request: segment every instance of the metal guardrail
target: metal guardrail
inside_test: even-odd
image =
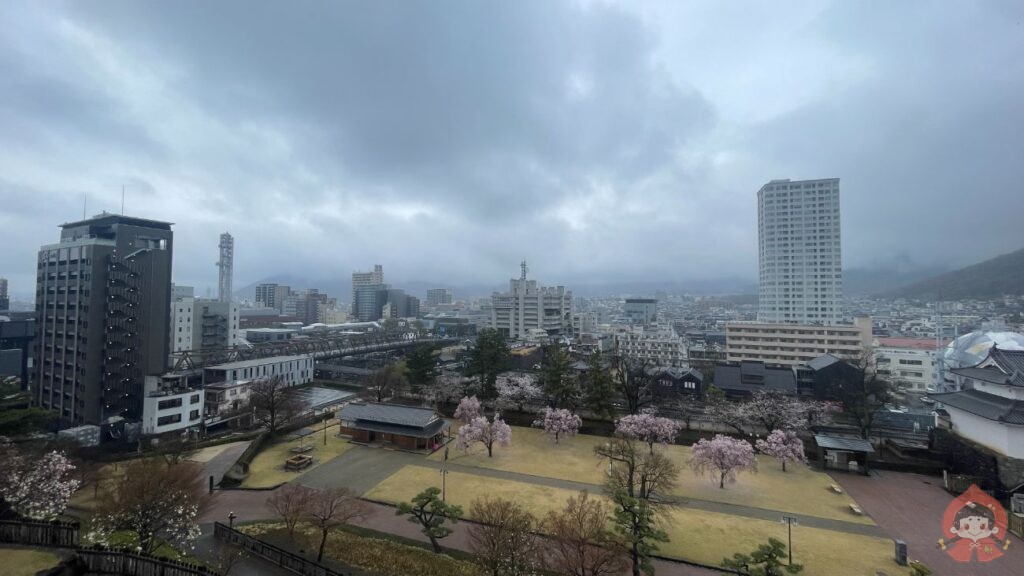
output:
[[[239,547],[247,552],[301,576],[348,576],[322,565],[259,539],[245,534],[217,521],[214,526],[214,534],[215,538]]]

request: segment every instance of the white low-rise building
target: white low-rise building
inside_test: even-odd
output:
[[[202,426],[204,407],[203,390],[180,385],[185,379],[180,380],[148,376],[146,380],[146,393],[143,400],[142,433],[146,435],[157,435]]]
[[[223,382],[204,386],[205,422],[208,427],[244,415],[247,411],[251,413],[249,409],[253,380],[242,380],[230,382]]]
[[[963,382],[963,389],[954,392],[929,395],[939,403],[936,418],[936,426],[949,428],[955,434],[1011,458],[1024,459],[1024,350],[1004,350],[992,346],[986,359],[975,366],[950,370]]]
[[[937,377],[936,367],[937,363],[936,342],[935,338],[877,338],[874,342],[873,354],[877,373],[885,379],[896,384],[904,392],[914,394],[923,394],[936,391]],[[940,346],[946,346],[944,341]]]
[[[251,380],[275,377],[279,377],[289,386],[295,386],[312,382],[313,377],[314,359],[309,355],[297,355],[293,356],[279,356],[232,362],[203,368],[203,382],[205,386],[225,382],[234,382],[242,380]]]
[[[623,357],[633,361],[663,367],[687,367],[687,355],[684,340],[670,328],[656,329],[633,328],[625,331],[616,333],[615,338],[617,350]]]
[[[728,362],[760,361],[773,366],[800,366],[824,354],[831,354],[845,360],[858,360],[872,346],[872,323],[870,317],[856,317],[853,324],[806,325],[770,323],[730,322],[726,324],[726,358]]]

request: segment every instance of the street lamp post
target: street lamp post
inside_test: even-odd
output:
[[[229,528],[233,529],[233,523],[236,518],[237,518],[236,514],[232,511],[230,511],[228,516],[229,524]]]
[[[787,515],[783,515],[781,521],[788,525],[788,542],[789,566],[792,566],[793,563],[792,558],[793,551],[792,542],[792,525],[798,525],[797,518],[794,516]]]
[[[443,468],[439,470],[440,472],[442,480],[442,501],[444,502],[446,499],[446,477],[448,473],[447,469]]]

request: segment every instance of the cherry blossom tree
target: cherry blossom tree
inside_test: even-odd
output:
[[[756,463],[753,446],[746,441],[719,434],[711,440],[702,439],[693,445],[690,466],[697,473],[719,478],[719,488],[723,488],[726,482],[732,483],[736,481],[737,474],[746,469],[756,470]]]
[[[807,418],[807,429],[815,426],[828,424],[833,420],[833,415],[841,411],[841,407],[837,402],[812,400],[806,402],[807,408],[806,414]]]
[[[63,453],[52,451],[37,458],[31,458],[22,454],[5,438],[0,438],[0,495],[6,505],[23,517],[39,520],[53,520],[58,518],[64,511],[71,496],[80,485],[80,480],[68,478],[75,467]]]
[[[783,471],[786,471],[786,462],[794,462],[807,463],[803,442],[794,432],[785,430],[775,430],[765,439],[756,440],[756,449],[781,461]]]
[[[580,417],[566,409],[559,409],[545,408],[542,414],[542,418],[535,421],[534,426],[542,427],[548,435],[554,439],[556,444],[559,443],[561,437],[566,436],[574,436],[582,425],[582,421]]]
[[[753,423],[759,424],[769,431],[776,430],[802,430],[807,428],[808,422],[808,404],[776,390],[760,390],[755,392],[752,397],[744,406],[745,415]]]
[[[464,424],[468,424],[478,417],[482,414],[480,402],[475,395],[470,397],[463,397],[454,413],[454,418],[461,420]]]
[[[544,397],[544,392],[534,376],[524,373],[514,372],[500,375],[495,383],[498,395],[498,405],[502,407],[516,407],[520,412],[526,404],[540,400]]]
[[[497,412],[490,423],[485,416],[478,416],[474,418],[467,424],[462,425],[457,432],[456,446],[460,449],[467,450],[474,444],[478,442],[483,444],[487,448],[488,456],[493,457],[493,446],[497,444],[503,447],[511,445],[512,429],[501,418]]]
[[[729,400],[721,389],[711,386],[706,393],[706,404],[705,413],[716,421],[732,428],[742,435],[748,435],[745,425],[749,424],[749,419],[746,408],[746,403]]]
[[[641,440],[649,445],[649,452],[653,453],[653,444],[658,443],[667,444],[673,442],[681,429],[681,425],[669,418],[659,417],[649,410],[636,414],[628,415],[616,421],[616,435],[626,438]]]
[[[93,531],[88,535],[90,540],[105,545],[114,532],[130,532],[143,552],[152,553],[162,540],[178,546],[191,546],[200,534],[198,519],[201,505],[205,503],[205,493],[198,465],[187,461],[169,465],[161,459],[143,459],[132,461],[125,465],[123,474],[112,488],[103,494],[93,520]]]
[[[439,407],[445,405],[450,401],[463,395],[470,380],[460,374],[450,372],[446,372],[434,379],[433,381],[422,386],[421,390],[425,399]]]

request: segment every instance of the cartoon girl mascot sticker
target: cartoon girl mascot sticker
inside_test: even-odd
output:
[[[943,528],[947,538],[939,539],[939,546],[954,560],[965,563],[970,562],[976,557],[979,562],[988,562],[1000,557],[1009,546],[1010,540],[1006,538],[1007,518],[1006,512],[998,502],[975,485],[971,485],[965,492],[953,500],[947,508],[943,517]]]

